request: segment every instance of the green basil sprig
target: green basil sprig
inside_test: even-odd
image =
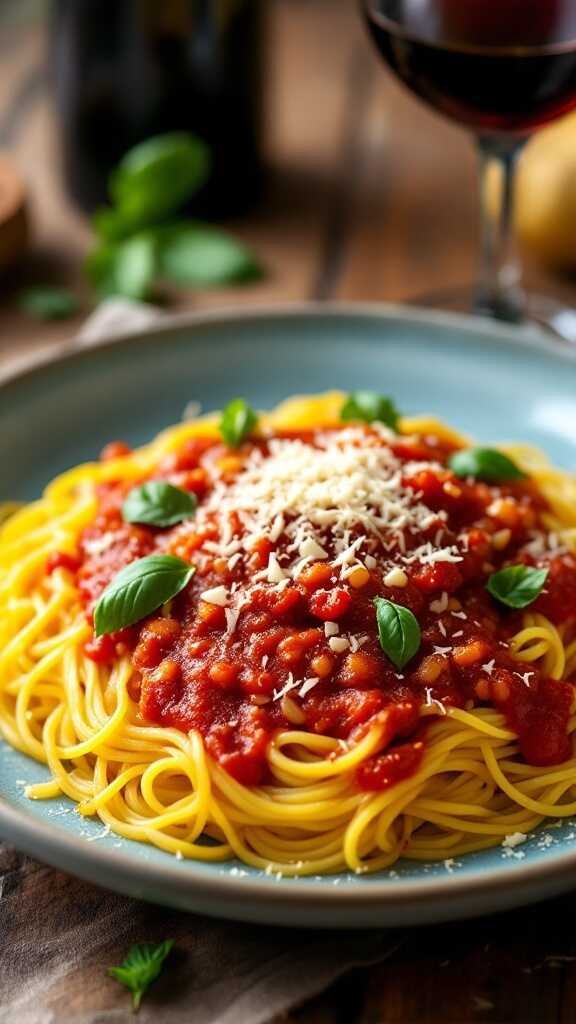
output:
[[[39,320],[57,320],[69,318],[77,313],[80,307],[79,301],[71,291],[65,288],[46,285],[27,288],[18,295],[18,303],[21,310],[32,318]]]
[[[156,610],[182,590],[188,583],[196,571],[195,567],[173,555],[153,554],[132,562],[118,573],[100,596],[94,611],[94,627],[96,636],[118,631],[139,621]]]
[[[143,996],[153,981],[158,977],[162,970],[164,962],[168,956],[174,944],[174,940],[167,940],[159,944],[151,943],[138,944],[132,946],[122,964],[108,969],[108,974],[128,989],[132,994],[132,1003],[134,1012],[138,1011]]]
[[[88,256],[85,266],[88,277],[101,296],[122,295],[139,301],[154,297],[157,286],[166,283],[202,287],[242,283],[262,276],[261,268],[249,246],[220,230],[198,222],[183,219],[182,208],[205,182],[210,172],[210,154],[204,142],[193,135],[181,132],[170,132],[139,143],[124,156],[109,180],[110,204],[96,211],[91,222],[98,242]]]
[[[109,186],[110,193],[117,209],[136,225],[161,219],[175,212],[208,178],[210,167],[210,155],[206,144],[198,138],[186,132],[175,132],[153,137],[143,141],[127,152],[111,175]]]
[[[341,410],[340,416],[343,421],[358,420],[369,423],[377,421],[383,423],[396,432],[400,414],[393,401],[390,397],[384,396],[372,391],[360,390],[349,394]]]
[[[242,398],[237,398],[230,401],[223,411],[219,426],[220,433],[225,443],[232,448],[238,447],[254,430],[258,421],[257,415],[251,406]]]
[[[195,221],[183,221],[157,230],[156,235],[158,243],[159,275],[162,279],[178,285],[187,285],[204,288],[226,284],[243,283],[256,280],[262,276],[262,270],[249,247],[239,240],[220,230]]]
[[[506,567],[491,575],[487,584],[487,589],[492,596],[502,603],[514,609],[522,609],[533,603],[541,593],[548,576],[549,569],[539,569],[522,564]]]
[[[152,283],[156,272],[157,256],[157,244],[153,231],[141,231],[115,245],[105,243],[92,250],[86,260],[86,270],[92,282],[101,296],[120,295],[136,300],[144,300],[150,297]]]
[[[486,483],[497,483],[524,479],[526,475],[506,454],[494,449],[477,447],[461,450],[451,455],[448,460],[448,467],[460,478],[473,477]]]
[[[163,527],[173,526],[194,515],[197,507],[197,499],[195,495],[172,485],[164,481],[151,481],[131,489],[124,502],[122,508],[122,515],[125,522]]]
[[[384,598],[376,598],[374,602],[376,607],[376,615],[380,645],[385,653],[395,666],[400,670],[412,659],[419,649],[421,641],[421,633],[418,621],[409,609]]]

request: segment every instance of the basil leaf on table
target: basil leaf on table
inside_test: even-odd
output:
[[[380,645],[384,652],[400,671],[412,658],[417,652],[421,643],[421,633],[418,621],[409,609],[384,598],[376,598],[374,602],[376,607],[376,615]]]
[[[400,414],[391,398],[372,391],[363,391],[350,392],[340,412],[341,420],[359,420],[369,423],[377,421],[383,423],[396,432]]]
[[[114,273],[115,293],[134,299],[144,299],[148,295],[155,276],[156,268],[155,241],[149,234],[141,234],[132,237],[119,245],[115,257]]]
[[[156,610],[180,592],[187,584],[195,573],[195,567],[173,555],[153,554],[132,562],[116,575],[101,595],[96,605],[94,613],[94,627],[96,636],[118,631],[139,621]]]
[[[194,515],[197,505],[197,500],[195,495],[172,485],[164,481],[151,481],[131,490],[124,501],[122,508],[122,515],[125,522],[166,527],[173,526]]]
[[[123,963],[117,967],[108,968],[108,974],[127,988],[132,994],[132,1003],[134,1012],[138,1011],[143,996],[153,981],[157,979],[162,970],[164,962],[168,956],[174,944],[174,940],[167,940],[158,944],[149,943],[133,945],[130,949]]]
[[[222,231],[190,220],[158,229],[159,275],[170,282],[205,287],[245,282],[259,278],[262,272],[253,253],[248,246]]]
[[[258,421],[257,415],[251,406],[242,398],[237,398],[230,401],[223,411],[219,426],[220,433],[225,443],[232,448],[238,447],[254,430]]]
[[[91,283],[102,298],[114,293],[114,280],[115,246],[108,244],[99,244],[89,251],[84,262],[84,270]]]
[[[156,274],[156,244],[152,232],[143,232],[116,244],[108,244],[100,245],[89,254],[86,263],[86,270],[92,282],[102,296],[113,295],[120,295],[137,300],[147,299]]]
[[[487,585],[487,589],[492,596],[502,603],[514,609],[522,609],[533,603],[541,593],[547,578],[549,570],[531,567],[523,564],[519,564],[502,569],[490,576]]]
[[[458,477],[463,478],[470,476],[487,483],[496,483],[524,479],[526,475],[507,455],[495,449],[477,447],[461,450],[451,455],[448,460],[448,466]]]
[[[104,243],[117,243],[150,225],[143,218],[132,217],[125,211],[106,206],[96,210],[91,219],[91,224],[96,236]]]
[[[205,142],[185,132],[175,132],[153,137],[137,145],[126,154],[110,177],[109,190],[113,201],[126,218],[141,223],[152,224],[169,216],[181,207],[206,181],[210,167],[209,151]]]
[[[50,286],[38,286],[25,289],[18,297],[18,304],[20,309],[32,318],[40,320],[52,320],[65,319],[74,315],[79,310],[79,302],[75,295],[68,289]]]

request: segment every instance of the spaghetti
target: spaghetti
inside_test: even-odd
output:
[[[576,481],[525,446],[504,450],[526,478],[487,482],[451,471],[450,457],[467,443],[434,419],[402,419],[399,434],[379,422],[341,421],[342,394],[288,400],[259,422],[258,431],[233,449],[223,444],[214,416],[171,428],[140,450],[111,445],[103,461],[74,468],[50,484],[41,499],[13,513],[0,530],[0,732],[9,744],[49,766],[51,781],[27,787],[32,800],[68,795],[82,816],[96,816],[121,837],[153,844],[174,855],[208,861],[240,860],[259,869],[291,875],[382,870],[402,858],[440,860],[492,846],[545,820],[576,815],[576,764],[571,741],[576,721],[571,681],[576,668]],[[95,637],[92,614],[103,594],[125,566],[158,552],[194,565],[197,573],[180,593],[140,621]],[[196,513],[167,528],[126,522],[121,512],[128,493],[151,479],[196,496]],[[486,581],[508,566],[545,570],[546,583],[527,605],[506,606],[487,593]],[[402,665],[375,611],[375,598],[418,631],[417,649]]]

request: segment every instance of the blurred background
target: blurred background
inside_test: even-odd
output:
[[[402,301],[469,282],[475,275],[478,248],[476,158],[467,134],[412,99],[383,68],[370,43],[355,0],[173,0],[0,0],[0,365],[27,354],[51,351],[77,331],[102,294],[85,264],[89,251],[108,260],[116,241],[117,222],[94,221],[94,212],[107,202],[107,179],[126,149],[152,135],[177,129],[196,133],[208,142],[212,164],[208,181],[186,202],[184,215],[218,226],[246,250],[234,250],[237,272],[214,274],[210,282],[184,272],[159,290],[141,290],[137,297],[160,302],[172,311],[315,299]],[[573,305],[576,294],[576,120],[574,115],[539,134],[523,155],[516,217],[530,285]],[[66,292],[51,303],[33,293],[55,287]]]

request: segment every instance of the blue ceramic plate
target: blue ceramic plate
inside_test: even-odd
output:
[[[77,462],[94,457],[107,440],[120,437],[137,445],[180,417],[186,402],[197,398],[206,410],[218,408],[231,396],[242,394],[262,409],[293,393],[371,387],[393,395],[406,413],[432,412],[483,441],[517,439],[541,444],[560,465],[576,466],[576,354],[559,344],[472,319],[389,307],[331,307],[321,306],[181,319],[138,335],[126,336],[98,349],[72,353],[5,382],[0,391],[0,499],[32,499],[52,476]],[[276,879],[237,864],[211,865],[178,860],[154,848],[106,835],[100,824],[79,819],[67,799],[32,804],[22,795],[25,782],[46,779],[46,769],[0,743],[0,834],[34,856],[120,892],[181,908],[260,922],[335,927],[419,923],[485,913],[541,899],[571,888],[576,877],[576,822],[542,829],[515,851],[498,848],[439,865],[401,864],[379,876]]]

